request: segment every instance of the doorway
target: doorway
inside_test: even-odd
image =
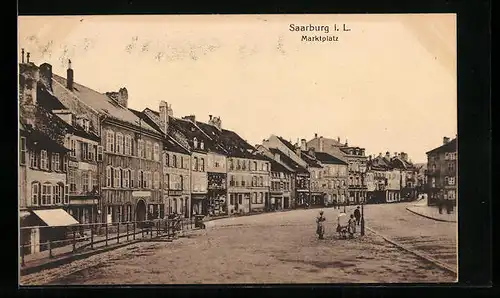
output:
[[[146,205],[144,201],[145,200],[139,200],[136,207],[136,220],[140,222],[146,220]]]

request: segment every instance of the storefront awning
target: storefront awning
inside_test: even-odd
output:
[[[68,213],[62,209],[49,209],[47,210],[33,210],[33,213],[36,215],[44,222],[49,226],[55,227],[56,226],[68,226],[78,224],[80,223]]]

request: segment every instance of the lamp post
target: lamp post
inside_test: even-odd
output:
[[[366,196],[364,196],[362,201],[361,208],[361,236],[364,236],[365,234],[365,229],[364,212],[364,208],[365,200]]]

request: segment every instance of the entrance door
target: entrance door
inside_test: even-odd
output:
[[[139,221],[145,221],[146,219],[146,205],[144,201],[143,200],[139,200],[136,207],[136,220]]]

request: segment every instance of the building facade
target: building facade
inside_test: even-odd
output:
[[[444,137],[442,145],[434,149],[427,152],[427,183],[428,205],[436,205],[444,202],[456,205],[458,193],[458,138],[451,140],[447,137]]]
[[[324,199],[325,205],[330,205],[334,204],[338,205],[345,204],[348,193],[348,187],[347,183],[348,179],[348,164],[345,162],[325,152],[315,152],[314,154],[316,159],[320,162],[323,168],[318,174],[320,179],[319,183],[324,195]]]
[[[367,203],[387,203],[398,202],[402,200],[401,193],[401,185],[402,179],[401,170],[393,165],[389,152],[388,151],[384,157],[381,153],[378,156],[372,159],[370,155],[368,162],[367,181],[369,191],[367,195]]]

